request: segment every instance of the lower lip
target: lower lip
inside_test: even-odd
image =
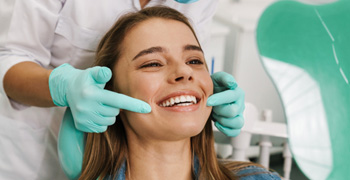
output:
[[[161,107],[161,108],[169,111],[178,112],[190,112],[195,111],[199,108],[199,104],[201,103],[196,103],[198,104],[194,104],[186,106],[178,106],[166,107],[158,106]]]

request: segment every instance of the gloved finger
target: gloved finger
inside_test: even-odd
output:
[[[104,90],[100,95],[101,100],[100,102],[106,105],[121,109],[124,109],[130,111],[141,113],[150,113],[151,111],[151,106],[145,102],[135,98],[122,94],[121,94],[107,90]]]
[[[107,126],[101,126],[94,124],[96,123],[89,122],[84,124],[79,124],[75,123],[76,128],[81,131],[83,132],[92,133],[99,133],[103,132],[107,130]]]
[[[218,72],[211,75],[211,77],[215,88],[216,87],[226,87],[228,89],[234,89],[238,86],[237,85],[236,81],[232,75],[225,72]]]
[[[236,103],[220,105],[218,106],[214,106],[213,108],[213,112],[216,114],[226,118],[231,118],[235,117],[240,114],[242,114],[245,108],[245,104],[239,103],[236,102]]]
[[[106,67],[101,67],[98,66],[88,69],[89,70],[91,75],[96,82],[96,83],[100,84],[104,84],[108,82],[111,78],[112,77],[112,73],[110,69]]]
[[[216,93],[210,96],[207,101],[207,106],[216,106],[225,104],[232,103],[236,101],[244,101],[244,92],[241,88],[237,87],[236,89],[232,90],[227,90],[222,92]]]
[[[91,132],[94,133],[102,133],[106,131],[108,127],[109,126],[98,126],[96,127],[91,129]]]
[[[214,93],[224,92],[223,91],[229,90],[227,87],[215,86],[214,87]]]
[[[241,129],[243,127],[244,123],[244,119],[242,115],[243,114],[240,114],[235,117],[231,118],[227,118],[220,116],[216,115],[218,114],[213,113],[212,115],[213,117],[216,121],[218,123],[222,126],[225,127],[232,129]]]
[[[120,113],[120,109],[118,108],[113,107],[106,105],[101,105],[100,107],[95,109],[95,113],[100,115],[104,117],[114,117],[116,116]]]
[[[91,123],[91,127],[96,126],[94,127],[99,126],[109,126],[114,124],[116,120],[116,117],[115,116],[107,117],[103,117],[99,115],[93,115],[92,119],[89,121]]]
[[[114,124],[116,119],[115,116],[111,117],[105,117],[100,114],[98,113],[100,112],[94,111],[96,112],[85,113],[82,115],[77,115],[73,114],[74,120],[75,125],[78,130],[85,132],[102,132],[110,125]],[[106,127],[102,127],[105,126],[106,126]]]
[[[214,123],[215,125],[221,132],[230,137],[234,137],[240,134],[241,129],[232,129],[221,126],[220,123],[216,122]]]
[[[89,121],[90,123],[91,124],[86,127],[90,130],[90,132],[98,133],[102,133],[106,131],[108,127],[109,126],[114,124],[116,120],[116,117],[106,117],[100,118],[100,117],[93,120],[95,121]]]

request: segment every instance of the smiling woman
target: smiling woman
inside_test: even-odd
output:
[[[215,152],[211,121],[209,119],[212,108],[205,105],[206,101],[213,92],[213,84],[206,66],[203,52],[194,31],[186,18],[180,13],[172,9],[164,7],[153,7],[123,16],[104,37],[99,46],[95,65],[109,67],[113,73],[112,79],[107,83],[105,88],[120,93],[145,101],[152,107],[152,112],[148,114],[142,114],[121,110],[114,125],[110,126],[104,134],[91,133],[87,134],[83,165],[83,171],[80,179],[94,179],[99,178],[120,179],[236,179],[240,176],[245,177],[251,176],[262,179],[279,179],[278,175],[270,172],[256,164],[240,162],[223,163],[217,160]]]

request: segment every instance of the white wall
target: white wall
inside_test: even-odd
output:
[[[285,122],[284,114],[279,96],[272,82],[267,75],[260,61],[259,54],[256,46],[255,35],[255,30],[258,18],[265,8],[274,1],[272,0],[265,1],[261,0],[257,3],[252,3],[251,0],[246,0],[248,3],[234,2],[231,0],[220,0],[220,1],[217,13],[215,17],[215,21],[219,22],[229,27],[230,32],[226,41],[224,71],[228,72],[234,75],[239,85],[246,93],[246,101],[252,103],[257,106],[257,107],[260,112],[264,109],[269,109],[273,110],[273,121],[280,122]]]

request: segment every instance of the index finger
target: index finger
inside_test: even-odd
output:
[[[237,85],[236,81],[232,75],[225,72],[216,72],[218,73],[214,73],[211,77],[213,81],[214,87],[223,87],[231,89],[235,89],[237,86]]]
[[[103,104],[121,109],[125,109],[126,110],[135,112],[140,113],[150,113],[151,111],[151,106],[147,103],[141,100],[122,94],[107,90],[104,90],[101,94],[101,99],[100,99]]]
[[[242,89],[240,88],[238,88],[234,90],[226,90],[222,92],[216,93],[210,96],[207,101],[207,106],[217,106],[221,105],[228,104],[238,101],[243,101],[244,103],[244,93]]]

